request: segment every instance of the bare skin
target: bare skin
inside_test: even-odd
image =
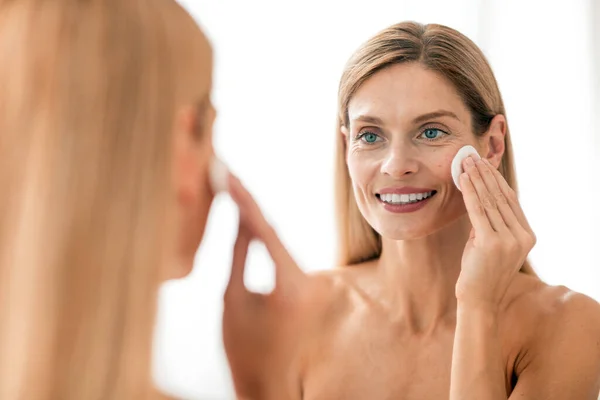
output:
[[[244,233],[236,244],[234,271],[225,299],[224,334],[233,331],[235,338],[225,342],[239,399],[290,399],[433,399],[448,398],[457,307],[452,304],[442,316],[429,326],[420,328],[385,305],[377,295],[382,289],[379,260],[304,276],[260,214],[256,213],[253,227],[241,228]],[[513,280],[498,311],[498,330],[501,346],[505,398],[543,399],[596,399],[599,385],[600,359],[600,307],[594,300],[563,287],[548,286],[536,278],[519,273]],[[279,278],[276,290],[267,297],[242,290],[245,238],[252,237],[269,242]],[[226,345],[229,341],[251,353],[238,360],[239,350]],[[246,315],[246,324],[237,316],[235,312]],[[432,292],[423,299],[435,297]]]
[[[347,163],[357,203],[363,217],[382,236],[382,254],[377,260],[307,276],[296,265],[241,184],[232,176],[230,191],[241,212],[240,232],[234,251],[232,275],[225,299],[224,340],[239,398],[328,400],[333,399],[552,399],[596,400],[600,386],[600,305],[593,300],[562,287],[551,287],[518,271],[536,240],[515,196],[497,170],[504,152],[505,118],[501,114],[493,119],[488,132],[478,139],[472,132],[469,112],[450,83],[416,64],[392,66],[374,74],[358,90],[349,104],[349,125],[342,132],[348,140]],[[267,296],[248,293],[243,286],[243,269],[249,240],[263,240],[276,265],[276,289]],[[383,188],[414,187],[436,192],[425,207],[412,213],[392,213],[382,205],[378,194]],[[460,193],[450,178],[450,163],[459,148],[467,144],[475,146],[485,162],[477,163],[465,161]],[[238,357],[242,348],[257,353]],[[236,314],[245,315],[246,322],[236,318]]]
[[[172,177],[176,197],[175,202],[177,209],[177,228],[175,242],[172,246],[171,260],[166,266],[163,280],[178,279],[187,276],[193,269],[195,255],[203,237],[211,205],[215,195],[209,181],[209,170],[214,151],[212,142],[213,136],[213,126],[216,116],[216,111],[210,99],[212,87],[212,48],[202,32],[198,32],[200,39],[202,67],[199,75],[201,90],[200,97],[192,103],[178,105],[177,111],[173,127],[173,154]],[[155,389],[154,398],[162,400],[176,400],[173,398]]]
[[[211,101],[213,60],[212,49],[208,41],[202,32],[198,32],[201,37],[200,41],[202,69],[200,75],[202,92],[198,98],[189,103],[179,105],[177,111],[173,127],[173,164],[172,171],[173,183],[176,192],[177,222],[177,235],[174,247],[173,261],[169,264],[169,268],[165,273],[165,279],[176,279],[186,277],[193,268],[195,255],[203,237],[214,194],[209,182],[209,170],[211,161],[214,155],[213,142],[213,126],[216,116],[216,111]]]
[[[314,313],[313,323],[320,328],[310,330],[317,335],[306,341],[300,369],[302,399],[310,400],[329,399],[435,399],[448,398],[456,315],[456,308],[451,308],[437,321],[425,329],[416,327],[409,319],[395,317],[396,310],[389,310],[374,293],[380,292],[381,286],[377,277],[378,261],[342,268],[312,277],[316,290],[323,299],[322,308],[309,311]],[[518,274],[503,301],[499,314],[498,331],[501,338],[506,394],[512,393],[517,378],[536,356],[532,351],[549,346],[556,337],[548,330],[561,330],[563,319],[583,320],[588,315],[598,317],[598,306],[591,300],[564,287],[551,287],[530,276]]]

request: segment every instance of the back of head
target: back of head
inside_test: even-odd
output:
[[[172,240],[171,135],[175,110],[180,104],[198,102],[208,95],[206,82],[210,80],[210,52],[208,42],[190,16],[172,0],[3,0],[0,7],[0,119],[0,399],[138,399],[151,397],[150,356],[157,290]]]
[[[404,22],[392,26],[380,32],[357,49],[346,65],[340,82],[338,99],[336,167],[336,209],[338,220],[339,252],[338,261],[339,265],[350,265],[378,257],[381,252],[381,241],[378,233],[373,230],[362,216],[355,201],[346,162],[346,144],[341,131],[341,126],[348,126],[348,105],[353,95],[364,82],[375,73],[393,64],[412,62],[420,63],[423,67],[436,72],[453,84],[456,90],[471,113],[473,132],[478,137],[486,132],[493,117],[498,114],[506,115],[501,95],[493,73],[483,53],[472,41],[458,31],[442,25],[432,24],[424,25],[413,22]],[[513,189],[517,190],[510,134],[507,128],[505,139],[505,150],[499,170]],[[521,270],[533,273],[527,261]]]

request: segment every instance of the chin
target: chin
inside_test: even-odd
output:
[[[421,239],[439,232],[455,223],[463,217],[466,213],[458,212],[441,216],[439,214],[437,218],[417,218],[413,220],[407,220],[400,222],[394,223],[393,219],[389,219],[374,221],[377,224],[371,224],[382,237],[389,240],[406,241]]]
[[[384,239],[400,241],[407,241],[420,239],[429,236],[442,228],[433,228],[429,229],[426,227],[421,226],[412,228],[408,227],[403,227],[401,230],[396,227],[385,227],[382,229],[378,229],[377,231]]]
[[[190,261],[181,261],[174,264],[170,266],[166,280],[176,280],[186,278],[190,274],[193,269],[193,259]]]

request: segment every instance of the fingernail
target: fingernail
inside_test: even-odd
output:
[[[466,158],[466,163],[468,166],[472,166],[474,165],[474,161],[472,157],[470,156]]]

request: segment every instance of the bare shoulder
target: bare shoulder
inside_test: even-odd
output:
[[[330,317],[334,314],[339,316],[343,316],[350,310],[353,303],[353,298],[356,297],[357,283],[362,272],[361,266],[345,266],[327,270],[317,271],[310,273],[309,277],[315,298],[315,302],[317,306],[316,311]]]
[[[516,278],[506,300],[505,309],[509,312],[517,313],[521,317],[525,317],[545,326],[565,324],[582,323],[591,330],[600,330],[600,304],[590,297],[572,290],[564,286],[553,286],[545,283],[537,278],[520,273]]]
[[[329,336],[342,324],[360,310],[360,304],[364,302],[365,295],[360,288],[370,269],[368,263],[358,265],[346,266],[312,272],[308,274],[309,292],[309,300],[304,311],[308,321],[313,327],[312,332],[315,339]]]
[[[537,360],[544,360],[548,362],[559,360],[566,362],[581,362],[595,370],[600,368],[600,304],[589,296],[573,291],[566,287],[549,285],[534,277],[519,274],[508,294],[504,310],[507,333],[513,336],[520,344],[521,349],[516,372],[518,373]]]

